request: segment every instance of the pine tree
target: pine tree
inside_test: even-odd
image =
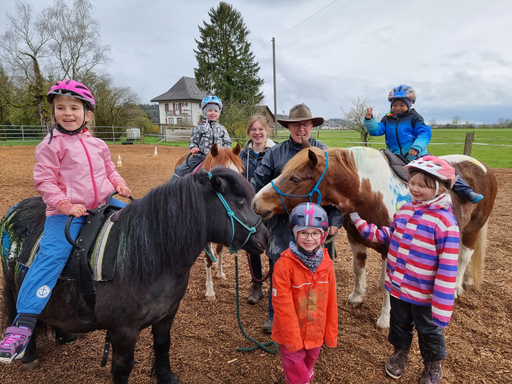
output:
[[[200,34],[200,41],[196,40],[198,50],[194,50],[199,67],[194,69],[196,81],[199,88],[217,96],[226,102],[234,101],[256,105],[264,98],[259,89],[264,81],[258,77],[259,66],[251,49],[251,44],[247,41],[247,37],[250,32],[247,28],[240,13],[229,4],[222,1],[216,9],[212,8],[208,13],[210,17],[210,24],[203,22],[203,27],[199,26]]]

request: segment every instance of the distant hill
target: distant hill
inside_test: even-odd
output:
[[[159,119],[159,105],[156,103],[152,104],[141,104],[139,105],[143,110],[149,114],[151,121],[153,124],[157,124],[160,122]]]

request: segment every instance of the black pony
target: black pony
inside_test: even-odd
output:
[[[134,364],[134,349],[141,330],[151,325],[153,334],[155,355],[154,370],[157,377],[162,383],[180,383],[177,377],[171,370],[169,359],[171,325],[187,287],[191,267],[208,242],[220,243],[238,249],[242,248],[252,254],[259,254],[266,248],[268,231],[251,208],[251,203],[254,193],[249,183],[235,171],[222,167],[211,170],[211,177],[205,172],[185,176],[152,190],[144,197],[131,203],[121,211],[118,221],[112,228],[105,252],[117,254],[116,275],[112,281],[96,283],[96,304],[93,312],[85,304],[81,306],[82,316],[93,320],[85,325],[76,318],[76,290],[74,282],[59,280],[46,307],[38,319],[68,332],[87,332],[99,329],[108,329],[113,349],[111,373],[114,383],[126,383]],[[19,203],[7,213],[0,224],[0,250],[5,283],[4,299],[8,321],[13,321],[16,312],[15,301],[23,276],[16,261],[22,253],[31,251],[37,232],[42,228],[45,218],[45,205],[40,198],[29,198]],[[236,217],[248,227],[256,227],[256,232],[249,237],[249,230],[238,222],[228,217],[226,208],[217,193],[221,194]],[[25,354],[24,361],[35,358],[35,334]]]

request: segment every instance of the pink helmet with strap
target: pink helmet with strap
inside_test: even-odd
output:
[[[66,79],[67,80],[58,81],[51,87],[47,95],[47,99],[50,104],[52,103],[54,97],[58,95],[68,96],[77,98],[83,101],[88,108],[90,110],[94,112],[95,106],[95,101],[90,90],[84,85],[74,80]]]
[[[448,162],[438,157],[429,155],[417,159],[407,164],[404,168],[410,171],[414,169],[417,169],[426,173],[427,173],[436,179],[443,181],[448,181],[450,184],[450,188],[452,188],[454,184],[456,179],[456,175],[455,170]]]

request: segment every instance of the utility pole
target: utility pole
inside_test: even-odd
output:
[[[275,140],[277,143],[278,134],[277,129],[278,125],[277,118],[277,104],[276,83],[276,73],[275,52],[275,39],[273,36],[272,40],[273,54],[273,77],[274,97],[274,130]]]

